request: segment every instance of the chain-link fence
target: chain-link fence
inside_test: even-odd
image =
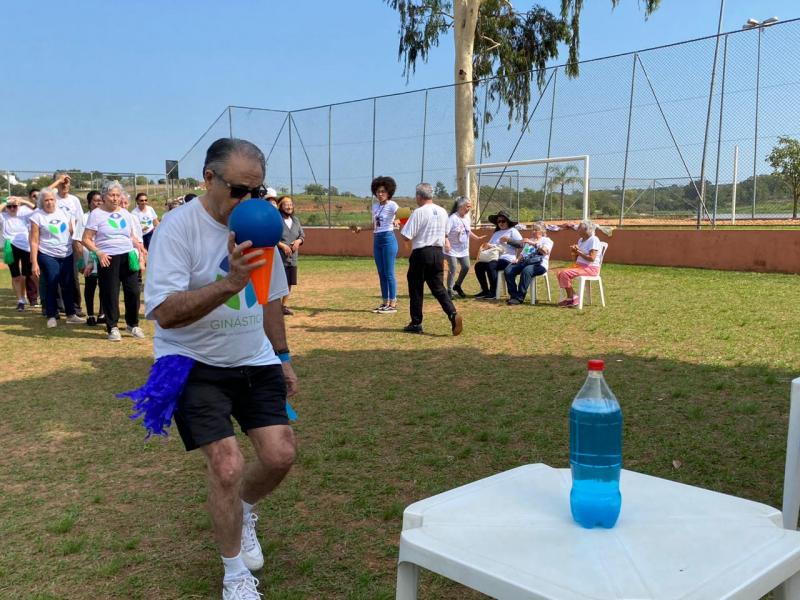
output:
[[[140,192],[146,193],[151,205],[160,213],[165,209],[167,201],[198,190],[199,181],[191,178],[168,181],[164,173],[137,173],[61,170],[55,171],[43,170],[37,171],[8,169],[0,171],[0,196],[12,195],[17,196],[27,196],[31,190],[43,188],[53,183],[58,173],[69,173],[71,181],[70,192],[78,197],[85,205],[88,192],[95,190],[99,190],[105,180],[118,180],[133,199]]]
[[[729,221],[734,214],[739,222],[796,217],[791,189],[773,171],[766,159],[780,136],[800,137],[800,115],[795,106],[800,87],[800,20],[794,20],[582,63],[579,78],[568,79],[562,66],[548,69],[542,89],[533,88],[528,122],[509,121],[506,107],[487,98],[488,81],[475,85],[475,108],[488,112],[492,119],[478,127],[475,145],[476,162],[500,162],[588,154],[590,156],[590,215],[620,222],[673,219],[702,222]],[[233,136],[253,140],[268,154],[267,184],[293,196],[302,220],[307,224],[362,225],[369,224],[370,180],[379,173],[396,178],[401,205],[412,200],[415,184],[425,179],[436,186],[438,200],[445,205],[456,188],[454,105],[454,87],[441,87],[293,111],[229,106],[180,161],[180,173],[200,179],[205,150],[215,138]],[[555,170],[561,165],[541,166],[481,173],[480,198],[484,216],[501,207],[517,211],[522,220],[574,218],[580,215],[581,185]]]

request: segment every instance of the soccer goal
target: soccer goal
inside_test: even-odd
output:
[[[484,211],[505,208],[522,220],[574,218],[578,216],[576,208],[583,219],[589,218],[589,167],[590,155],[573,156],[466,165],[466,190],[478,189],[473,202],[475,223],[485,220]],[[524,214],[520,214],[521,204]]]

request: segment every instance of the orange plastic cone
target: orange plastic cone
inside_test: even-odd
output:
[[[250,272],[251,284],[253,285],[257,300],[262,305],[266,305],[269,300],[269,293],[274,257],[275,247],[265,247],[263,248],[251,248],[244,252],[245,255],[257,250],[261,250],[264,252],[257,259],[265,259],[267,263]]]

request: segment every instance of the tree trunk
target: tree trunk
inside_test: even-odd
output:
[[[798,210],[798,199],[800,196],[796,190],[794,193],[793,214],[792,218],[797,220]]]
[[[481,0],[454,0],[454,28],[455,50],[454,79],[456,150],[456,170],[458,195],[469,196],[473,203],[473,219],[476,223],[481,210],[478,204],[477,185],[474,175],[467,179],[466,165],[475,163],[475,139],[473,125],[473,63],[474,41]]]

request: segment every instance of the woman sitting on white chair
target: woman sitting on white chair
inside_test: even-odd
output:
[[[503,241],[519,247],[516,260],[505,269],[504,274],[506,281],[509,297],[506,304],[513,305],[519,305],[523,303],[528,289],[535,277],[547,274],[550,253],[554,244],[553,240],[545,236],[546,228],[544,222],[537,222],[532,225],[533,237],[524,239],[520,242],[513,242],[503,237]],[[518,276],[520,277],[519,285],[515,284]]]
[[[559,302],[559,307],[572,308],[577,307],[579,303],[579,297],[575,294],[572,284],[572,280],[577,277],[599,275],[601,263],[601,242],[594,233],[596,227],[590,220],[586,219],[580,222],[578,232],[580,236],[577,244],[571,246],[570,249],[575,262],[572,266],[558,271],[557,275],[560,288],[564,289],[567,298]]]

